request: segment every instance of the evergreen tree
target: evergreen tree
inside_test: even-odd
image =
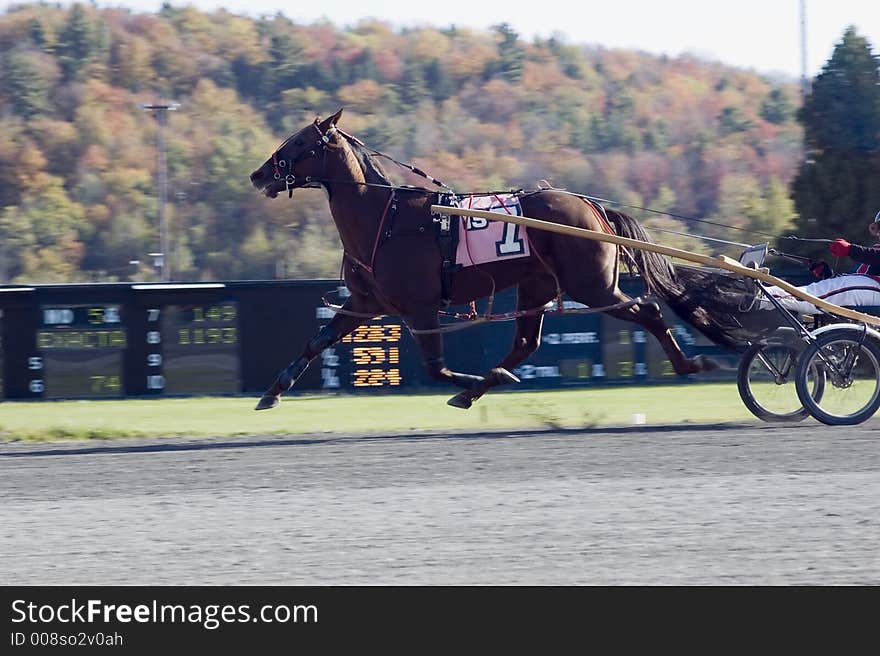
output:
[[[30,39],[34,44],[36,46],[45,52],[51,52],[52,49],[51,36],[43,22],[34,17],[29,23],[29,33]]]
[[[239,88],[243,95],[253,97],[256,93],[256,100],[266,103],[276,101],[285,90],[298,87],[300,82],[298,75],[301,69],[302,49],[293,35],[287,32],[274,32],[270,38],[271,46],[269,52],[269,58],[259,66],[259,70],[251,73],[251,67],[241,63],[239,69],[245,71],[244,76]],[[247,78],[256,76],[255,88],[248,90],[247,85]]]
[[[80,4],[75,4],[71,10],[67,22],[60,33],[57,50],[61,67],[66,81],[76,79],[78,75],[97,53],[101,48],[102,37],[101,30],[92,23],[86,12]]]
[[[426,85],[423,66],[417,61],[408,61],[405,66],[403,77],[397,88],[401,101],[406,104],[412,106],[416,106],[430,95]]]
[[[865,38],[858,36],[852,27],[845,32],[841,42],[836,46],[831,58],[813,84],[812,92],[805,103],[800,116],[806,131],[806,142],[809,149],[821,152],[829,150],[856,152],[876,152],[880,145],[880,58],[872,53],[870,45]]]
[[[633,151],[638,149],[641,145],[641,135],[635,126],[634,113],[635,105],[632,95],[621,85],[614,83],[609,86],[608,98],[603,109],[603,116],[593,116],[592,121],[592,130],[594,143],[606,150],[619,148]]]
[[[36,116],[46,112],[50,109],[49,96],[52,80],[48,79],[44,71],[46,67],[40,65],[40,58],[47,56],[37,52],[15,49],[7,52],[2,59],[2,70],[4,81],[3,95],[7,98],[16,114],[26,119],[31,119]]]
[[[792,102],[786,94],[781,88],[774,88],[765,98],[761,103],[760,114],[763,119],[771,123],[779,125],[783,124],[789,120],[794,113],[794,107]]]
[[[492,28],[500,38],[497,46],[499,58],[490,64],[486,77],[491,78],[496,74],[511,82],[518,82],[522,75],[526,52],[520,43],[518,34],[506,22]]]
[[[723,137],[734,133],[747,131],[753,127],[753,123],[749,119],[744,116],[741,108],[728,106],[724,108],[718,118],[719,132]]]
[[[433,59],[425,66],[424,75],[424,80],[436,102],[441,102],[454,95],[456,91],[455,85],[450,75],[443,64],[437,59]]]
[[[842,236],[857,241],[865,241],[865,226],[880,208],[880,75],[880,63],[866,39],[857,35],[853,28],[848,28],[822,71],[813,82],[812,92],[798,116],[804,126],[808,158],[802,165],[793,185],[793,195],[799,219],[796,227],[803,235]]]

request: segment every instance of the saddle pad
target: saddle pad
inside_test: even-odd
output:
[[[459,237],[456,254],[456,263],[464,267],[529,256],[530,252],[526,227],[498,221],[492,221],[475,217],[461,217],[459,224]],[[454,206],[461,208],[472,209],[522,216],[522,210],[518,196],[511,194],[495,194],[483,196],[469,196],[458,199]]]

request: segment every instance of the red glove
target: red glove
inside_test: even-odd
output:
[[[838,238],[829,244],[829,249],[832,254],[836,256],[848,256],[850,251],[851,245],[849,242],[842,238]]]
[[[826,262],[819,260],[821,261],[810,261],[809,266],[810,270],[816,279],[823,280],[834,276],[834,271]]]

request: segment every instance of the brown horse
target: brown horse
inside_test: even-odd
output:
[[[338,314],[306,345],[300,356],[284,369],[258,402],[257,410],[275,407],[315,357],[376,314],[399,315],[414,333],[430,377],[465,388],[448,402],[452,406],[467,408],[493,386],[519,381],[509,371],[539,347],[543,312],[524,312],[517,318],[514,342],[508,356],[482,377],[449,370],[444,360],[438,313],[444,307],[441,280],[441,252],[430,206],[438,201],[438,192],[423,188],[393,186],[369,149],[337,127],[341,110],[323,121],[317,119],[288,138],[250,177],[252,184],[270,198],[303,187],[322,187],[328,195],[331,213],[343,244],[343,278],[351,294]],[[452,305],[464,304],[516,285],[518,310],[535,310],[564,294],[592,308],[608,308],[608,314],[644,326],[661,344],[677,374],[687,375],[714,367],[705,357],[686,358],[664,322],[656,302],[631,302],[618,288],[619,252],[615,245],[539,231],[530,231],[531,254],[527,257],[463,268],[453,273],[448,290]],[[524,215],[601,232],[605,213],[619,235],[651,241],[634,219],[561,190],[541,190],[520,195]],[[630,254],[650,291],[660,296],[684,318],[720,344],[735,347],[700,307],[682,307],[683,290],[668,259],[640,251]]]

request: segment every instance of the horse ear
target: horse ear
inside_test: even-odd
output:
[[[335,126],[340,118],[343,112],[343,108],[340,108],[337,112],[321,122],[322,131],[325,131],[332,126]]]

